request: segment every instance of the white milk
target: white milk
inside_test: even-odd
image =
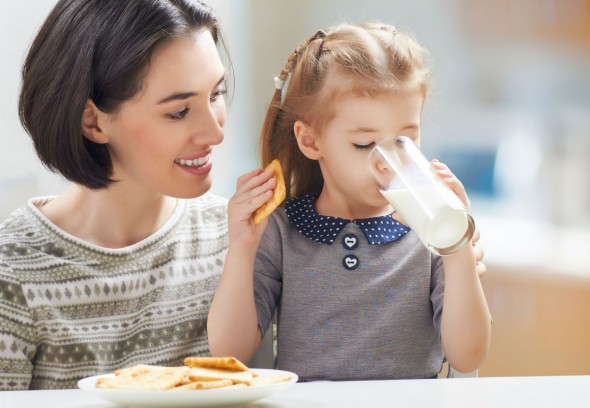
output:
[[[380,192],[401,215],[407,224],[418,236],[425,245],[441,255],[449,254],[461,247],[471,235],[470,230],[474,228],[473,220],[465,210],[457,196],[444,186],[432,185],[423,185],[411,191],[407,189],[396,189]],[[420,203],[427,203],[427,208]]]

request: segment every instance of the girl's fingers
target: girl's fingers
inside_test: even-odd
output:
[[[485,263],[479,262],[476,264],[476,270],[479,277],[481,278],[485,275],[487,271]]]
[[[250,208],[253,204],[254,209],[265,203],[272,195],[272,191],[276,186],[276,179],[272,177],[264,181],[264,178],[255,178],[253,182],[248,181],[234,197],[233,200],[235,204],[247,204]],[[258,183],[262,182],[262,184]]]
[[[472,239],[472,243],[473,245],[477,244],[479,240],[481,237],[481,233],[479,228],[477,227],[475,227],[474,233]]]
[[[255,179],[261,176],[264,172],[260,169],[255,169],[250,172],[240,176],[237,181],[236,194],[245,189],[250,189],[249,185],[256,185],[256,183],[260,184],[261,183]]]
[[[237,183],[237,190],[233,197],[229,200],[228,207],[230,220],[241,222],[249,222],[252,214],[256,209],[268,201],[272,197],[273,191],[276,185],[276,180],[274,179],[272,170],[264,171],[257,169],[239,177]]]
[[[477,273],[480,278],[485,275],[487,269],[485,264],[482,261],[484,257],[484,250],[482,246],[478,242],[480,238],[480,232],[477,227],[474,232],[474,236],[472,242],[474,253],[476,264],[476,269]]]
[[[470,201],[463,185],[460,181],[450,170],[445,164],[435,159],[431,161],[432,167],[437,177],[439,177],[459,198],[468,210],[470,210]]]
[[[447,186],[456,194],[469,211],[470,207],[470,201],[463,185],[460,181],[450,170],[445,164],[440,162],[436,158],[430,162],[436,175],[444,181]],[[486,265],[482,262],[484,255],[484,248],[478,243],[482,234],[476,226],[472,240],[476,263],[476,272],[480,278],[486,274],[487,270]]]

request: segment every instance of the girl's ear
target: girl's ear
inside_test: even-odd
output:
[[[321,153],[318,148],[316,142],[316,138],[317,134],[312,127],[305,123],[299,120],[297,120],[294,125],[294,132],[299,148],[303,154],[307,157],[312,160],[319,160],[321,156]]]
[[[83,135],[88,139],[98,144],[103,144],[108,143],[108,138],[104,129],[104,125],[106,124],[107,116],[104,112],[100,111],[93,102],[89,99],[86,103],[82,116],[81,126]]]

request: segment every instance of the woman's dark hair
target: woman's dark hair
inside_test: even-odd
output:
[[[92,189],[103,189],[112,183],[112,164],[107,145],[91,142],[82,133],[82,113],[89,98],[102,112],[115,113],[122,103],[131,98],[141,89],[154,50],[172,39],[206,30],[210,31],[216,43],[224,52],[230,65],[217,18],[210,7],[196,0],[60,0],[49,15],[34,40],[26,58],[22,71],[22,87],[19,100],[19,117],[25,129],[32,139],[37,154],[48,169],[59,173],[69,180]]]

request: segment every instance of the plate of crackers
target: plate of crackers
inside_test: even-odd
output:
[[[264,398],[284,390],[297,382],[298,377],[295,373],[273,369],[251,369],[234,357],[186,357],[182,367],[168,367],[142,364],[118,370],[114,373],[94,376],[82,379],[78,383],[79,388],[100,398],[123,406],[144,407],[175,407],[238,406]]]

